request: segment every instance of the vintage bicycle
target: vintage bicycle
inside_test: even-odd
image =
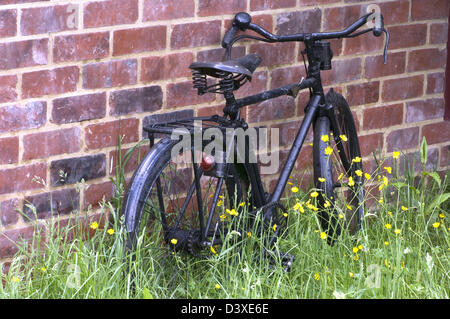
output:
[[[276,35],[253,23],[249,14],[242,12],[235,15],[232,25],[223,38],[222,46],[225,50],[226,60],[221,62],[194,62],[190,66],[193,72],[193,85],[199,95],[212,93],[223,95],[226,103],[222,114],[156,123],[144,127],[150,141],[150,150],[134,173],[123,200],[122,210],[126,234],[126,250],[130,256],[135,251],[139,236],[145,232],[153,236],[156,245],[167,247],[169,251],[184,251],[200,258],[216,253],[227,235],[233,232],[244,241],[258,216],[264,221],[258,226],[258,231],[270,233],[267,249],[273,246],[286,225],[286,209],[283,205],[282,196],[309,129],[313,126],[313,161],[314,181],[317,194],[314,206],[322,229],[327,235],[328,242],[332,245],[344,228],[354,232],[361,228],[364,214],[364,180],[361,175],[362,163],[356,127],[349,106],[344,97],[331,89],[325,95],[321,78],[321,71],[331,69],[333,54],[328,39],[352,38],[371,31],[377,37],[385,33],[384,60],[386,64],[389,34],[384,27],[382,15],[376,19],[374,27],[357,31],[374,17],[371,13],[366,14],[342,31],[283,35]],[[241,116],[240,108],[284,95],[297,97],[299,90],[310,89],[310,98],[305,108],[304,117],[272,192],[266,193],[257,162],[251,161],[253,149],[248,146],[239,149],[235,142],[236,132],[250,130],[249,126]],[[249,81],[262,59],[256,54],[252,53],[238,59],[231,59],[232,46],[244,38],[272,43],[278,42],[299,41],[304,42],[307,59],[306,77],[286,86],[237,99],[233,93]],[[204,139],[206,131],[211,129],[224,134],[227,138]],[[285,253],[282,258],[287,270],[291,265],[293,256]],[[213,140],[219,148],[206,149]],[[203,137],[200,142],[194,143],[196,133]],[[258,36],[246,34],[247,29],[256,32]],[[190,141],[180,148],[181,140]],[[348,181],[343,183],[343,174]],[[347,218],[341,219],[342,213]],[[188,136],[193,139],[182,138]]]

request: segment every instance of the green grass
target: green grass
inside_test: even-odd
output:
[[[283,272],[279,258],[263,258],[264,240],[254,234],[237,247],[232,239],[238,234],[230,234],[223,248],[210,259],[202,260],[161,249],[151,236],[141,236],[135,263],[123,259],[121,218],[117,214],[114,205],[105,203],[102,210],[111,212],[113,219],[93,231],[87,218],[82,217],[76,222],[64,227],[46,222],[51,231],[47,239],[36,233],[33,242],[23,246],[12,262],[8,274],[2,275],[3,285],[0,285],[0,298],[292,298],[450,298],[450,251],[449,238],[450,226],[449,181],[436,173],[423,171],[417,176],[407,169],[400,173],[396,168],[389,174],[381,163],[379,168],[372,176],[370,187],[377,189],[382,182],[377,180],[378,175],[387,177],[389,181],[376,198],[367,195],[367,202],[375,202],[364,221],[364,229],[353,236],[344,233],[332,247],[321,236],[315,212],[307,208],[303,214],[293,209],[294,203],[308,200],[311,192],[290,193],[288,201],[288,225],[284,237],[277,242],[276,249],[296,255],[290,272]],[[123,273],[129,267],[134,274],[135,290],[131,284],[132,277]],[[114,234],[108,234],[107,229],[114,229]],[[66,240],[68,234],[72,236],[71,240]]]

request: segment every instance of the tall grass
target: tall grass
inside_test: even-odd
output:
[[[379,165],[367,185],[367,204],[374,202],[367,212],[363,229],[353,236],[344,232],[334,245],[328,245],[321,231],[314,211],[305,207],[302,213],[294,204],[308,201],[311,192],[299,191],[288,195],[286,203],[288,208],[287,225],[284,236],[277,241],[274,250],[292,253],[295,258],[290,272],[285,272],[277,254],[272,258],[265,257],[264,251],[265,237],[254,232],[241,243],[234,240],[236,233],[228,234],[224,246],[208,259],[197,259],[182,253],[174,253],[156,245],[156,239],[146,235],[139,237],[135,262],[124,259],[122,220],[115,205],[120,199],[102,205],[102,209],[113,217],[98,227],[83,216],[62,228],[55,219],[48,221],[49,235],[45,238],[37,231],[32,243],[24,244],[12,262],[8,273],[1,276],[4,284],[0,286],[0,298],[390,298],[449,298],[450,292],[449,198],[450,192],[448,177],[426,170],[426,142],[421,149],[421,170],[418,175],[413,166],[402,165],[403,171],[398,170],[399,159],[378,159]],[[117,189],[123,189],[123,172],[118,170]]]

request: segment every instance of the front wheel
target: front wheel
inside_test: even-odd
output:
[[[319,116],[315,122],[313,148],[314,170],[314,178],[315,186],[319,190],[318,203],[318,214],[322,228],[327,233],[330,244],[340,235],[342,228],[347,229],[352,235],[361,228],[364,211],[364,196],[362,162],[360,149],[354,120],[348,104],[342,95],[330,90],[325,97],[327,105],[332,104],[334,112],[335,130],[328,116]]]

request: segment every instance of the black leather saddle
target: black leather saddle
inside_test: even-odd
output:
[[[262,61],[261,57],[257,54],[252,53],[237,59],[234,59],[222,62],[194,62],[188,67],[210,76],[218,78],[222,78],[231,73],[233,74],[246,76],[248,80],[251,80],[252,74]]]

